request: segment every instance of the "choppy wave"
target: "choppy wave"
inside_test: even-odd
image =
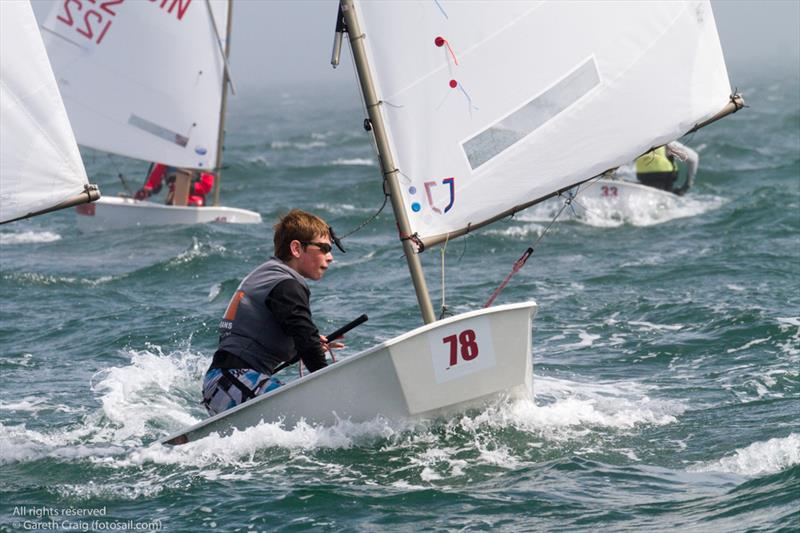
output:
[[[56,213],[0,232],[2,372],[6,382],[0,395],[0,453],[4,503],[53,506],[65,501],[88,507],[103,505],[125,519],[139,513],[166,516],[164,530],[272,530],[277,522],[289,529],[330,530],[434,529],[551,530],[776,530],[797,524],[798,434],[795,423],[800,373],[800,323],[796,280],[799,190],[797,179],[797,83],[773,89],[785,93],[790,115],[764,100],[688,140],[703,155],[696,189],[662,207],[636,203],[625,212],[592,207],[593,220],[578,220],[568,208],[538,246],[537,255],[505,288],[503,301],[542,301],[533,326],[534,377],[531,397],[504,400],[434,420],[401,421],[379,418],[357,423],[344,419],[330,425],[263,423],[225,437],[212,436],[178,447],[161,446],[158,440],[207,417],[199,401],[201,379],[217,341],[216,322],[241,277],[271,253],[271,228],[234,225],[136,228],[87,236],[72,234],[73,213]],[[343,234],[371,216],[383,201],[371,139],[339,107],[321,114],[318,95],[292,91],[292,98],[264,105],[263,94],[242,106],[226,140],[225,204],[256,209],[271,218],[293,206],[319,213]],[[326,279],[312,285],[314,317],[327,328],[366,311],[371,321],[351,339],[353,350],[401,334],[420,325],[414,298],[389,210],[360,232]],[[475,309],[508,271],[523,249],[543,234],[560,202],[552,200],[447,244],[447,302],[453,312]],[[90,151],[86,168],[109,195],[120,188],[114,164]],[[435,248],[420,255],[435,300],[439,300],[440,256]]]
[[[48,231],[25,231],[23,232],[4,232],[0,233],[0,245],[26,244],[31,243],[45,243],[58,241],[62,238],[60,234]]]
[[[381,442],[390,448],[405,448],[413,454],[411,464],[422,465],[421,479],[430,481],[442,475],[442,464],[431,470],[433,464],[441,462],[443,450],[470,442],[476,453],[454,461],[446,470],[452,475],[459,475],[464,469],[486,464],[510,468],[529,461],[529,446],[517,447],[516,439],[506,442],[494,434],[512,428],[536,440],[579,444],[595,432],[599,438],[613,438],[613,431],[629,432],[638,427],[657,426],[674,423],[685,408],[680,402],[651,398],[648,388],[633,382],[590,384],[552,378],[538,378],[533,399],[499,400],[483,408],[441,421],[388,420],[379,416],[370,421],[356,423],[345,419],[328,426],[301,423],[289,428],[280,422],[265,423],[222,437],[215,435],[178,447],[146,444],[179,428],[195,424],[206,416],[198,402],[201,378],[208,363],[208,359],[185,348],[165,356],[156,345],[147,349],[129,351],[130,363],[101,371],[93,379],[91,388],[101,406],[99,410],[84,416],[80,423],[63,428],[43,431],[19,426],[0,426],[0,440],[7,451],[4,461],[28,461],[49,457],[65,460],[93,459],[115,468],[147,464],[178,464],[191,467],[238,464],[251,461],[255,452],[275,447],[296,450],[344,449]],[[5,404],[0,407],[30,410],[45,408],[45,402],[23,400],[15,405]]]
[[[738,449],[732,454],[715,461],[705,463],[691,468],[692,471],[705,472],[723,472],[751,476],[757,476],[776,473],[780,471],[800,464],[800,434],[792,432],[789,436],[782,438],[775,438],[759,442],[755,442],[746,447]]]
[[[318,140],[311,141],[273,141],[270,146],[274,149],[278,150],[287,149],[308,150],[316,148],[322,148],[328,145],[324,141]]]
[[[51,275],[32,272],[21,272],[19,273],[10,273],[2,275],[2,279],[12,281],[22,285],[50,286],[73,285],[97,286],[106,284],[119,279],[125,276],[101,276],[95,279],[70,276]]]
[[[225,246],[212,243],[207,243],[203,242],[196,237],[193,237],[191,246],[169,261],[165,265],[167,269],[195,261],[199,259],[208,257],[211,255],[223,255],[226,251]]]
[[[367,166],[371,167],[376,164],[374,160],[363,158],[356,158],[346,159],[340,158],[331,162],[332,165],[341,166]]]
[[[643,227],[661,224],[678,219],[697,216],[718,209],[729,201],[725,198],[712,195],[690,195],[681,197],[677,196],[655,203],[647,199],[640,201],[635,199],[622,203],[612,203],[601,199],[576,197],[571,207],[564,210],[558,220],[563,221],[573,221],[594,227],[611,228],[626,225]],[[521,221],[548,222],[554,218],[562,207],[564,200],[559,198],[553,198],[522,212],[518,217]]]

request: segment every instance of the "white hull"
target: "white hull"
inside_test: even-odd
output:
[[[602,178],[581,186],[580,191],[573,206],[578,216],[590,216],[593,209],[603,213],[614,213],[625,219],[630,218],[641,212],[655,213],[672,208],[677,204],[679,197],[673,193],[631,181],[616,179]]]
[[[242,430],[262,422],[283,421],[289,428],[302,419],[310,423],[331,424],[342,418],[357,422],[381,416],[391,420],[431,418],[474,406],[501,395],[518,396],[530,395],[532,379],[532,339],[531,322],[537,308],[534,301],[494,307],[466,313],[426,325],[315,372],[164,439],[162,443],[181,444],[202,438],[213,432],[227,434],[236,429]]]
[[[121,197],[102,197],[98,201],[76,208],[78,228],[84,231],[106,229],[119,229],[140,226],[194,224],[214,222],[225,223],[254,224],[262,222],[261,216],[255,212],[242,209],[217,206],[196,207],[192,206],[173,206]]]

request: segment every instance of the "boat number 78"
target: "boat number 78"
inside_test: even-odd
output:
[[[456,335],[452,335],[444,338],[442,342],[450,345],[450,359],[449,363],[451,367],[458,363],[458,357],[459,351],[463,361],[470,361],[476,358],[479,353],[479,348],[476,339],[476,335],[475,331],[471,329],[467,329]]]

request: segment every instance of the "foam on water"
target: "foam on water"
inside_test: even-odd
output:
[[[134,500],[154,497],[164,491],[165,484],[154,478],[149,478],[135,481],[127,480],[103,483],[90,480],[88,483],[55,485],[52,490],[58,495],[64,498],[72,498],[80,500],[90,500],[94,498],[121,500]]]
[[[209,292],[207,298],[207,302],[212,302],[220,293],[222,288],[222,284],[220,283],[215,283],[209,288]]]
[[[643,321],[629,321],[628,324],[635,326],[639,326],[641,331],[661,331],[665,330],[670,331],[676,331],[681,329],[685,326],[678,324],[665,325],[661,324],[654,324],[649,322]]]
[[[297,141],[273,141],[270,145],[272,149],[281,150],[287,149],[306,150],[310,150],[316,148],[324,148],[328,144],[320,140],[319,140],[305,142]]]
[[[580,341],[576,343],[563,345],[559,348],[564,349],[578,349],[592,346],[595,340],[601,339],[603,337],[601,335],[593,334],[587,332],[583,330],[579,330],[577,333],[580,339]]]
[[[182,396],[199,394],[201,376],[205,373],[208,363],[205,356],[193,352],[187,347],[165,357],[159,346],[151,346],[150,350],[130,350],[131,364],[123,367],[111,367],[100,372],[93,377],[92,391],[98,394],[102,407],[102,414],[106,422],[101,428],[99,437],[117,443],[139,444],[148,436],[152,436],[151,425],[176,424],[183,426],[199,423],[197,416],[199,409],[195,409],[193,414],[187,411]]]
[[[376,162],[370,159],[364,158],[338,158],[334,160],[329,164],[336,166],[375,166]]]
[[[0,233],[0,245],[10,245],[36,243],[45,243],[58,241],[62,238],[59,234],[47,231],[40,232],[34,231],[25,231],[23,232],[4,232]]]
[[[727,349],[726,353],[733,353],[741,351],[747,350],[752,347],[758,345],[763,344],[771,340],[771,336],[766,338],[754,339],[739,347],[735,348],[731,348]]]
[[[372,421],[357,423],[343,420],[331,426],[317,426],[301,421],[292,428],[286,428],[282,422],[262,423],[242,431],[237,430],[223,438],[216,433],[202,439],[179,446],[164,446],[156,442],[146,447],[135,449],[129,455],[115,460],[114,465],[120,467],[150,463],[163,464],[177,464],[186,466],[203,467],[211,464],[220,465],[242,464],[253,461],[254,454],[260,450],[275,447],[296,451],[327,449],[347,449],[353,447],[359,441],[390,437],[398,432],[388,421],[378,418]]]
[[[719,208],[729,200],[711,195],[695,195],[669,197],[662,202],[652,202],[645,198],[640,200],[635,197],[625,203],[610,203],[603,199],[583,198],[579,195],[572,206],[564,210],[559,219],[561,221],[574,221],[594,227],[617,227],[627,224],[642,227],[665,223],[672,220],[696,216]],[[523,212],[519,215],[520,220],[536,222],[550,222],[562,207],[564,200],[560,198],[553,198]]]
[[[6,425],[0,422],[0,449],[4,450],[0,458],[0,464],[5,464],[17,462],[28,462],[44,458],[55,458],[71,460],[102,457],[123,452],[124,448],[110,444],[96,444],[91,442],[91,437],[94,429],[86,424],[72,429],[62,429],[44,432],[27,428],[25,424],[15,425]]]
[[[197,401],[201,377],[207,364],[206,358],[185,348],[165,356],[156,345],[147,349],[129,351],[130,364],[101,371],[93,379],[92,389],[102,406],[72,427],[45,432],[28,429],[24,426],[0,426],[0,441],[3,445],[6,461],[29,460],[36,458],[88,459],[113,468],[123,468],[146,464],[179,465],[195,468],[248,464],[259,450],[276,447],[296,452],[326,449],[346,449],[378,440],[411,452],[411,464],[420,467],[423,480],[462,475],[467,466],[484,465],[513,469],[526,461],[523,452],[492,436],[498,430],[511,428],[529,434],[531,438],[555,442],[579,442],[590,433],[606,434],[610,431],[629,432],[640,426],[671,424],[685,410],[681,403],[650,398],[647,387],[634,382],[591,384],[545,377],[535,377],[536,396],[532,399],[500,400],[484,408],[444,420],[444,434],[438,421],[390,421],[380,417],[364,422],[341,420],[330,426],[312,425],[302,421],[289,429],[282,422],[260,424],[224,437],[215,434],[181,446],[163,446],[155,442],[144,444],[179,428],[195,424],[205,416]],[[453,435],[467,436],[475,455],[467,458],[448,451]]]
[[[273,163],[266,156],[262,155],[253,155],[245,158],[245,162],[252,163],[269,168],[273,166]]]
[[[12,402],[6,402],[0,401],[0,410],[19,412],[28,412],[35,416],[41,412],[54,411],[70,413],[79,412],[82,410],[73,408],[63,404],[58,404],[54,405],[50,404],[48,399],[40,396],[27,396]]]
[[[556,440],[573,439],[596,429],[630,430],[640,425],[664,425],[674,423],[685,410],[685,406],[678,401],[653,398],[648,394],[651,388],[635,382],[585,383],[547,377],[536,377],[534,381],[535,401],[517,401],[502,409],[488,409],[473,420],[480,423],[485,422],[499,427],[509,425]]]
[[[359,214],[364,213],[370,213],[374,212],[376,208],[375,206],[363,207],[358,207],[352,204],[344,203],[318,203],[313,205],[314,209],[337,215]]]
[[[121,277],[119,276],[101,276],[95,279],[85,278],[79,278],[71,276],[60,276],[26,272],[14,273],[2,274],[3,278],[36,285],[48,286],[53,285],[57,286],[62,285],[82,285],[94,287],[105,284]]]
[[[225,253],[226,249],[223,245],[202,243],[197,237],[192,237],[192,243],[187,249],[168,261],[166,265],[167,269],[180,265],[193,262],[193,261],[213,255],[221,255]]]
[[[795,328],[792,337],[783,342],[777,344],[777,346],[787,357],[795,370],[794,375],[800,374],[800,317],[779,317],[777,319],[781,332],[788,332]]]
[[[537,237],[542,234],[546,226],[538,224],[528,224],[520,225],[516,224],[505,228],[484,230],[486,235],[492,235],[515,238],[516,239],[527,239],[531,237]]]
[[[97,395],[102,408],[82,417],[75,425],[43,431],[26,428],[26,424],[14,425],[0,425],[0,446],[3,450],[2,462],[33,460],[44,457],[97,459],[120,454],[153,438],[157,427],[190,425],[200,421],[182,401],[181,392],[199,390],[199,380],[207,365],[206,359],[185,349],[165,357],[157,346],[150,350],[130,351],[131,364],[121,367],[112,367],[95,374],[91,388]],[[57,410],[67,412],[82,412],[59,404],[52,405],[47,398],[34,400],[26,399],[17,402],[0,404],[0,410],[37,412],[45,410]]]
[[[744,448],[738,449],[732,454],[724,457],[716,461],[704,463],[690,468],[690,471],[703,472],[722,472],[750,476],[755,476],[776,473],[790,467],[800,464],[800,434],[792,433],[784,438],[774,438],[766,441],[756,442]]]

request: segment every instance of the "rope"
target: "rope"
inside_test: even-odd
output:
[[[448,242],[449,242],[449,233],[448,233],[443,246],[440,250],[441,264],[441,312],[439,317],[439,321],[440,320],[445,317],[448,310],[446,304],[446,295],[445,272],[445,254]]]
[[[425,250],[425,246],[423,242],[419,236],[417,232],[411,235],[405,235],[401,233],[400,238],[401,241],[405,241],[410,240],[416,245],[417,249],[417,253],[421,253]]]
[[[564,203],[545,229],[542,233],[536,240],[532,246],[530,246],[514,264],[510,272],[491,295],[485,304],[484,308],[490,307],[511,279],[524,265],[528,259],[534,252],[535,248],[542,239],[547,233],[568,205],[569,207],[577,194],[568,194]]]
[[[303,377],[304,373],[304,366],[302,361],[299,361],[298,366],[299,377]],[[336,359],[332,348],[329,347],[327,353],[329,353],[331,357],[333,363],[335,363]],[[274,372],[273,375],[276,373],[278,372]]]
[[[384,197],[383,202],[379,209],[372,215],[363,221],[356,227],[339,238],[344,239],[357,232],[377,218],[378,215],[382,212],[386,205],[389,197],[389,196],[384,190]]]
[[[110,164],[114,167],[117,172],[117,175],[121,182],[126,192],[129,196],[133,196],[134,194],[132,190],[126,180],[118,165],[117,164],[110,154],[106,152],[106,156]]]
[[[342,240],[357,232],[370,223],[375,220],[385,207],[389,199],[389,195],[386,189],[386,180],[384,176],[384,180],[382,185],[384,197],[382,204],[375,213],[363,221],[353,229],[343,235],[339,240]],[[351,71],[357,84],[360,84],[358,77],[355,61],[353,54],[350,54],[351,65],[352,69]],[[358,91],[358,92],[362,105],[362,107],[366,113],[367,107],[362,91]],[[372,134],[373,148],[378,158],[378,159],[380,165],[380,157],[374,137]],[[387,102],[388,105],[395,107],[402,107],[400,106],[394,106]],[[379,101],[376,105],[379,105],[384,102]],[[358,38],[364,38],[363,34]],[[369,121],[368,117],[365,122]]]

